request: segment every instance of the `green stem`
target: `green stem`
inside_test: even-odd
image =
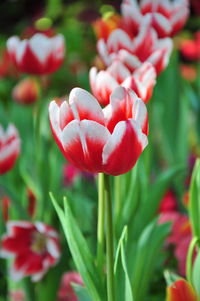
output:
[[[107,276],[107,289],[108,301],[115,301],[115,296],[114,277],[114,255],[113,234],[113,230],[112,209],[112,205],[111,194],[110,190],[109,177],[108,175],[104,175],[105,185],[106,205],[106,248]]]
[[[99,172],[98,179],[98,217],[97,236],[97,243],[98,241],[97,250],[97,265],[100,271],[102,271],[103,265],[104,245],[104,233],[105,213],[105,201],[104,182],[104,174],[100,173]]]
[[[117,222],[121,209],[121,188],[120,183],[122,179],[121,180],[121,176],[115,176],[114,179],[114,184],[115,200],[115,218]]]
[[[197,237],[193,237],[193,238],[190,243],[187,255],[186,266],[186,276],[189,283],[192,284],[192,261],[194,249],[199,239]]]

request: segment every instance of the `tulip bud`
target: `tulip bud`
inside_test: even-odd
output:
[[[39,86],[36,80],[32,78],[25,78],[25,79],[19,82],[14,88],[12,92],[13,99],[17,102],[23,104],[29,104],[34,103],[37,99],[39,95]]]

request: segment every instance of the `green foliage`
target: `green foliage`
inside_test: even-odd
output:
[[[92,300],[101,301],[105,300],[105,290],[98,270],[95,266],[93,257],[89,249],[86,241],[82,235],[78,226],[73,216],[67,200],[64,201],[64,211],[59,207],[52,194],[51,193],[51,198],[58,215],[64,231],[72,256],[77,267],[82,277],[87,289],[90,296]]]

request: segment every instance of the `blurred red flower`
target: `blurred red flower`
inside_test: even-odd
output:
[[[50,267],[56,264],[60,256],[60,246],[57,232],[51,227],[45,224],[38,222],[33,223],[26,221],[8,221],[6,227],[7,225],[7,233],[3,237],[1,243],[0,256],[6,258],[14,258],[13,263],[11,269],[11,277],[16,281],[17,281],[26,276],[31,276],[32,281],[36,281],[40,280]]]
[[[167,66],[172,49],[172,40],[169,38],[158,39],[157,35],[154,29],[150,27],[148,22],[145,22],[141,27],[141,29],[138,35],[132,39],[127,32],[121,29],[117,29],[111,32],[106,42],[102,39],[98,40],[97,47],[99,54],[103,61],[106,66],[110,66],[112,62],[116,61],[116,60],[121,62],[128,68],[131,73],[136,69],[140,67],[144,62],[148,62],[152,64],[156,70],[157,74],[158,74]]]
[[[20,151],[20,140],[18,132],[16,128],[13,124],[9,124],[9,125],[6,131],[5,132],[0,124],[0,174],[3,174],[9,171],[14,165],[19,155]]]
[[[166,301],[199,301],[199,299],[196,293],[191,285],[184,279],[182,279],[175,281],[173,284],[167,287],[167,296]]]
[[[166,241],[167,245],[167,246],[172,245],[174,246],[174,255],[177,260],[179,273],[184,276],[186,271],[185,269],[186,267],[186,261],[187,253],[190,242],[192,238],[192,234],[190,222],[187,216],[182,214],[178,212],[167,212],[169,213],[164,213],[160,215],[159,223],[172,222],[172,227],[171,232]]]
[[[40,90],[38,82],[33,78],[29,77],[31,78],[26,78],[20,81],[14,88],[12,92],[12,96],[15,101],[21,104],[31,104],[35,102],[38,99],[39,95],[39,90]]]
[[[56,71],[61,65],[64,59],[65,48],[63,36],[60,34],[52,37],[48,37],[44,34],[36,33],[29,39],[21,40],[16,36],[9,38],[7,42],[7,48],[10,55],[13,61],[17,68],[20,72],[32,74],[41,75],[52,73]]]
[[[129,0],[123,0],[121,8],[122,10],[122,14],[124,18],[124,22],[128,31],[137,34],[139,31],[142,23],[148,18],[150,19],[150,24],[156,31],[159,37],[161,38],[175,35],[185,24],[189,14],[189,0],[176,0],[172,1],[168,0],[159,0],[155,1],[149,0],[141,0],[138,6],[137,1]]]
[[[151,97],[153,90],[153,88],[156,82],[156,73],[154,68],[151,63],[146,62],[142,64],[140,68],[136,69],[133,75],[124,64],[119,61],[114,61],[106,70],[102,70],[98,72],[96,67],[92,67],[89,74],[90,80],[90,84],[93,95],[96,97],[100,104],[105,105],[109,104],[111,94],[117,86],[121,85],[125,87],[125,88],[129,88],[133,90],[137,95],[140,98],[146,103],[148,102]]]

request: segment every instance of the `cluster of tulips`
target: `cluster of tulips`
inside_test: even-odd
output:
[[[98,36],[97,47],[100,62],[90,69],[88,78],[90,83],[91,93],[81,88],[73,88],[67,99],[55,99],[49,103],[49,118],[52,135],[62,154],[73,169],[65,171],[73,173],[72,178],[80,171],[98,175],[98,210],[96,256],[92,254],[71,209],[69,201],[64,199],[64,209],[62,209],[51,192],[50,196],[64,231],[74,262],[79,273],[73,272],[64,275],[57,298],[61,301],[114,301],[118,300],[135,301],[137,297],[136,284],[130,280],[132,272],[126,256],[125,247],[129,226],[122,220],[122,226],[118,227],[120,212],[123,201],[119,186],[125,186],[124,198],[130,194],[130,199],[134,198],[135,191],[131,191],[131,182],[135,176],[135,170],[141,162],[137,162],[148,143],[148,134],[152,135],[151,130],[151,118],[148,118],[148,103],[152,96],[157,79],[162,71],[168,66],[173,47],[172,37],[184,26],[189,15],[189,4],[187,0],[142,0],[139,4],[134,0],[123,0],[121,6],[121,16],[116,18],[112,15],[105,19],[100,19],[94,26]],[[35,98],[39,97],[38,80],[57,71],[63,63],[65,55],[65,43],[63,35],[57,34],[52,30],[43,31],[38,29],[31,32],[31,36],[21,39],[15,35],[7,40],[7,53],[9,61],[18,74],[29,74],[35,78],[24,79],[13,89],[13,98],[19,103],[35,103],[35,132],[38,154],[41,150],[40,140],[42,136],[41,109],[41,102]],[[4,212],[7,232],[1,237],[0,256],[13,259],[10,265],[10,277],[16,282],[30,275],[32,282],[38,282],[48,274],[49,268],[57,264],[66,250],[62,250],[58,230],[41,220],[10,220]],[[176,205],[171,204],[171,195],[159,211],[171,213],[162,215],[155,226],[160,225],[164,232],[168,233],[165,222],[172,221],[172,232],[165,244],[173,245],[179,266],[179,271],[183,277],[187,268],[187,281],[166,272],[168,301],[198,301],[199,286],[195,277],[199,276],[199,254],[195,247],[199,241],[199,233],[198,222],[195,218],[195,208],[198,207],[191,195],[196,193],[199,199],[198,177],[200,172],[198,163],[195,170],[190,191],[192,224],[188,226],[188,218],[177,213]],[[9,124],[6,131],[0,124],[0,176],[12,172],[21,153],[20,149],[23,145],[18,131],[14,124]],[[123,292],[118,290],[118,279],[123,279]],[[195,270],[192,278],[192,263],[196,252]],[[4,198],[4,211],[9,206],[9,200]],[[40,166],[41,160],[36,157],[36,165]],[[34,195],[28,195],[31,199],[35,205]],[[76,283],[74,290],[69,282]],[[20,300],[26,300],[23,293]],[[33,209],[28,216],[33,217]],[[43,197],[49,200],[49,194]],[[170,203],[169,208],[163,208]],[[114,219],[113,212],[117,212]],[[186,249],[182,257],[184,246]],[[135,262],[134,270],[138,266]]]

